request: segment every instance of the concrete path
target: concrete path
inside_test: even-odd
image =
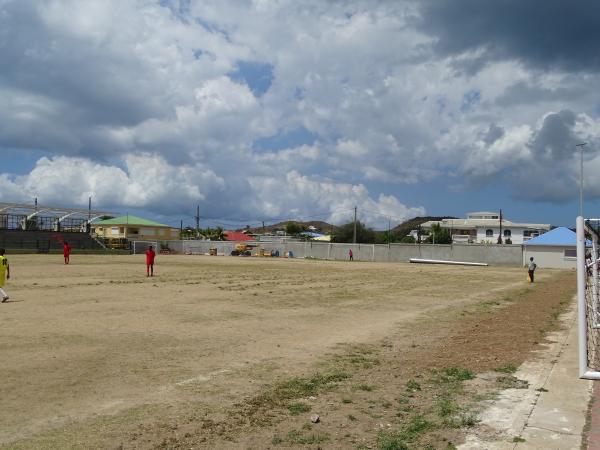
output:
[[[522,365],[514,375],[521,380],[526,380],[530,385],[525,389],[509,389],[502,391],[498,398],[492,401],[480,416],[482,421],[473,434],[469,436],[460,449],[475,449],[498,450],[510,449],[521,450],[530,449],[559,450],[581,449],[582,435],[592,390],[592,382],[578,379],[577,328],[576,305],[561,317],[564,329],[548,336],[551,343],[545,348],[536,352],[536,357]],[[498,373],[486,375],[495,379]]]
[[[587,436],[587,441],[588,445],[587,450],[600,450],[600,381],[594,381],[594,390],[591,408],[591,418],[589,432]]]

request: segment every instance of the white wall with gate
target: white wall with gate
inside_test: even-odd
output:
[[[348,250],[352,249],[354,261],[377,261],[384,262],[388,261],[405,262],[412,258],[439,259],[453,261],[478,262],[496,265],[504,265],[523,266],[523,247],[519,245],[501,245],[455,244],[449,245],[419,244],[361,244],[307,242],[267,243],[252,243],[258,245],[253,251],[253,255],[261,247],[265,252],[278,251],[281,256],[291,251],[296,258],[312,258],[328,260],[348,260]],[[208,254],[211,248],[216,248],[218,255],[230,255],[238,242],[226,241],[214,241],[187,240],[183,241],[160,241],[161,247],[167,247],[175,253],[186,254]]]

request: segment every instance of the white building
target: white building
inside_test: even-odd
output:
[[[504,243],[520,244],[521,244],[550,230],[551,224],[517,223],[503,218],[501,224],[499,213],[495,212],[474,212],[468,214],[466,219],[444,219],[440,221],[430,221],[422,224],[421,227],[424,231],[429,232],[434,224],[438,224],[443,228],[449,230],[454,243],[497,243],[500,232],[500,228],[502,228],[502,239]]]

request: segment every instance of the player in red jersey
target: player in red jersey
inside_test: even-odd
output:
[[[146,259],[147,273],[147,277],[152,276],[153,276],[153,270],[155,255],[156,255],[154,251],[152,246],[149,246],[148,250],[146,252]]]
[[[72,248],[68,243],[67,241],[64,241],[63,246],[63,250],[64,260],[65,264],[69,264],[69,261],[71,249]]]

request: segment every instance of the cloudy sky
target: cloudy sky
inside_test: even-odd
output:
[[[419,214],[464,216],[467,211],[504,209],[507,219],[572,226],[577,210],[579,163],[576,143],[587,142],[585,157],[586,214],[600,215],[600,81],[600,1],[451,0],[337,0],[0,0],[0,201],[28,202],[36,196],[42,204],[85,207],[90,194],[96,207],[121,212],[137,212],[175,224],[190,222],[198,203],[204,225],[314,218],[339,223],[348,221],[356,204],[361,220],[380,229]]]

